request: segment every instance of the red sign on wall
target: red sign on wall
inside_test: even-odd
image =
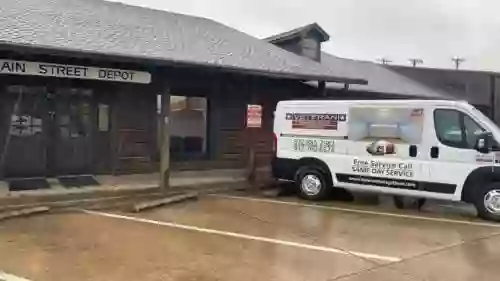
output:
[[[247,128],[261,128],[262,124],[262,106],[260,105],[248,105],[247,108]]]

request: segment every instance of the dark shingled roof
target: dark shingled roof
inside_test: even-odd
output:
[[[230,70],[260,75],[303,80],[348,81],[355,83],[364,83],[356,75],[344,76],[342,72],[335,72],[315,62],[288,52],[268,43],[211,20],[156,10],[97,0],[3,0],[0,6],[0,44],[39,47],[55,50],[90,53],[156,61],[160,63],[175,63],[224,68]]]
[[[390,94],[402,96],[427,98],[454,99],[452,95],[439,89],[429,87],[417,81],[400,74],[382,65],[367,61],[363,61],[348,59],[337,57],[322,51],[322,59],[321,63],[326,66],[332,68],[332,72],[341,69],[346,75],[355,74],[363,79],[368,80],[368,85],[350,85],[349,89],[357,91],[363,91]],[[326,87],[333,88],[341,88],[344,86],[333,83],[328,83]]]
[[[330,38],[329,34],[320,26],[316,23],[312,23],[302,27],[297,28],[269,37],[262,39],[264,40],[271,43],[275,43],[291,39],[300,35],[304,35],[313,29],[317,30],[322,36],[322,42],[328,41]]]

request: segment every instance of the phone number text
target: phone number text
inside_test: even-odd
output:
[[[334,153],[334,141],[332,140],[326,140],[304,139],[293,139],[293,150],[299,152],[311,152],[330,153]]]

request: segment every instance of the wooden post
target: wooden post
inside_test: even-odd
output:
[[[247,166],[248,174],[247,178],[252,188],[256,186],[257,182],[256,165],[256,161],[255,144],[256,140],[255,136],[256,132],[253,128],[247,128],[249,127],[245,128],[248,144],[248,162]]]
[[[318,81],[318,90],[321,96],[325,97],[327,94],[326,89],[326,85],[325,81]]]
[[[245,128],[247,137],[247,141],[249,142],[248,149],[248,180],[253,190],[258,189],[258,179],[257,170],[256,155],[256,151],[255,147],[258,140],[258,136],[259,132],[257,128],[250,128],[247,123]],[[251,85],[252,79],[247,84],[246,90],[250,92],[250,104],[258,104],[258,99],[257,94],[253,91],[252,84]],[[245,108],[246,112],[245,118],[248,119],[248,103]],[[246,124],[248,120],[245,120]]]
[[[162,90],[161,97],[161,109],[160,132],[161,136],[160,155],[160,186],[161,190],[169,189],[170,167],[170,134],[169,130],[170,118],[170,90],[167,86]]]

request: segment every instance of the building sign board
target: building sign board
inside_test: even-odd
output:
[[[149,84],[151,81],[151,74],[147,72],[131,70],[126,70],[106,68],[84,66],[68,65],[48,63],[11,60],[0,60],[0,74],[27,75],[64,78],[83,79],[98,80],[120,82],[132,83]]]
[[[247,128],[261,128],[262,124],[262,106],[260,105],[248,105],[247,108]]]

